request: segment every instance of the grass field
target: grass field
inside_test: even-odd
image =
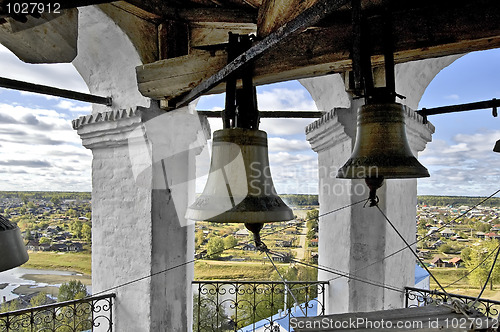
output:
[[[467,270],[463,268],[434,268],[430,270],[439,282],[445,288],[447,292],[461,295],[465,295],[475,297],[480,293],[480,287],[471,286],[467,278],[464,278],[458,282],[454,283],[461,278],[467,273]],[[489,290],[489,284],[482,296],[482,298],[500,301],[500,285],[494,285],[493,290]],[[430,282],[430,288],[440,290],[436,283],[431,277]],[[446,286],[452,283],[454,284],[448,287]]]
[[[29,252],[29,261],[21,267],[30,268],[52,270],[72,271],[89,275],[91,274],[91,253],[67,253],[45,252]]]

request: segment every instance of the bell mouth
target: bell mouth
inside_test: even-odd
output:
[[[0,254],[1,252],[0,261],[0,272],[8,270],[21,265],[28,261],[29,257],[26,250],[20,229],[15,225],[10,222],[4,217],[0,215]]]
[[[293,220],[293,211],[287,206],[277,194],[273,182],[269,164],[267,138],[266,132],[259,130],[240,128],[228,128],[213,132],[212,158],[208,178],[203,192],[187,210],[186,218],[191,220],[227,223],[246,223],[250,224]]]

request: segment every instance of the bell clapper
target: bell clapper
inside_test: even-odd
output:
[[[260,237],[260,232],[264,225],[263,223],[246,223],[244,224],[247,229],[253,233],[254,241],[257,249],[264,252],[268,251],[268,250],[267,246],[263,243]]]
[[[384,177],[373,177],[371,178],[366,178],[365,181],[370,190],[369,195],[368,201],[370,202],[370,207],[373,207],[378,205],[379,199],[377,195],[376,194],[377,189],[381,187],[383,185]]]

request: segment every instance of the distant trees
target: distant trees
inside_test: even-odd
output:
[[[298,194],[290,194],[286,195],[280,195],[280,196],[288,205],[295,206],[315,206],[319,205],[318,199],[318,195]]]
[[[70,281],[61,285],[59,289],[58,297],[58,301],[60,302],[78,299],[82,299],[88,295],[86,287],[81,281],[77,280],[70,280]]]
[[[491,240],[487,241],[483,241],[480,245],[468,247],[462,250],[461,256],[465,263],[466,268],[470,271],[469,279],[472,284],[479,287],[483,286],[493,263],[496,253],[493,253],[496,249],[499,243],[495,240]],[[500,282],[500,262],[497,261],[490,279],[490,290],[493,290],[493,284]],[[485,262],[481,263],[485,258]],[[486,258],[489,254],[488,260]]]
[[[207,244],[207,253],[209,257],[210,258],[215,259],[219,258],[221,254],[224,250],[224,242],[221,237],[216,236],[212,236],[209,240]]]
[[[469,206],[471,207],[479,203],[485,197],[478,197],[456,196],[425,196],[418,196],[418,203],[422,205],[435,206],[453,206],[457,207],[463,205]],[[484,206],[493,207],[496,206],[500,206],[500,197],[493,197],[488,200],[481,205]]]
[[[84,240],[90,243],[91,241],[91,226],[87,223],[86,223],[82,225],[81,230],[81,235]]]
[[[39,240],[39,244],[51,244],[51,239],[50,239],[46,237],[41,237]]]
[[[238,242],[234,236],[232,235],[230,235],[223,239],[224,245],[224,249],[228,249],[232,248],[236,246]]]
[[[318,230],[319,225],[318,220],[319,214],[319,210],[315,209],[314,210],[308,211],[306,215],[306,225],[307,229],[306,238],[309,240],[313,239],[316,235],[316,233]]]

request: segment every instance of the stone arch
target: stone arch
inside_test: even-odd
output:
[[[128,36],[112,19],[96,6],[79,7],[79,22],[78,55],[72,62],[75,67],[89,87],[90,93],[105,96],[111,96],[113,101],[112,109],[128,109],[138,106],[149,107],[150,99],[142,96],[138,90],[135,67],[142,64],[140,55]],[[106,111],[106,106],[93,104],[93,114]]]
[[[427,59],[399,64],[395,67],[396,88],[396,92],[407,98],[398,101],[405,105],[415,110],[417,109],[421,98],[427,87],[437,74],[463,55],[453,55],[444,57]],[[338,107],[346,108],[350,106],[350,99],[345,89],[344,83],[340,73],[326,76],[299,80],[300,83],[308,90],[319,109],[325,111]]]

